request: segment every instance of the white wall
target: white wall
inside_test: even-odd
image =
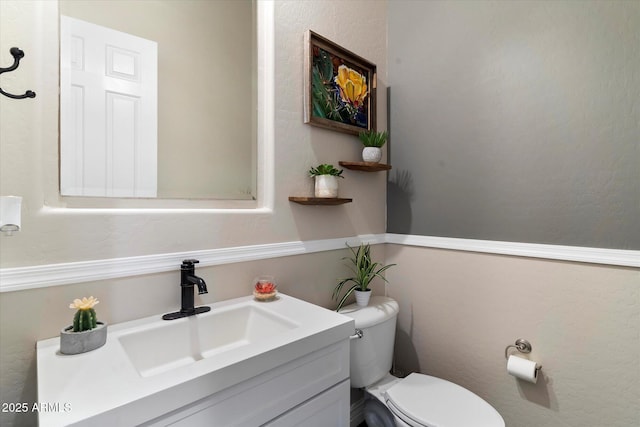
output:
[[[25,58],[17,72],[2,75],[2,89],[10,91],[35,90],[37,98],[19,101],[0,96],[0,195],[23,195],[22,231],[11,237],[0,236],[1,268],[52,264],[291,241],[338,238],[385,232],[385,175],[346,171],[340,187],[341,195],[353,198],[355,202],[337,207],[309,207],[289,203],[288,195],[312,195],[312,182],[306,174],[311,165],[359,159],[360,147],[357,137],[303,125],[303,33],[309,28],[374,62],[378,67],[378,124],[386,128],[386,2],[324,1],[278,1],[275,6],[275,201],[272,213],[219,213],[208,211],[94,211],[47,208],[45,200],[57,200],[58,34],[56,1],[0,1],[0,64],[10,64],[9,48],[16,45],[25,51]],[[75,297],[93,295],[101,299],[98,315],[110,324],[173,310],[179,304],[178,263],[174,272],[14,292],[0,294],[0,392],[3,402],[33,402],[36,398],[35,341],[55,336],[70,320],[69,302]],[[331,306],[330,295],[335,280],[345,273],[341,258],[346,251],[334,251],[287,258],[203,268],[198,272],[209,284],[210,293],[196,300],[202,304],[248,294],[250,281],[257,273],[275,273],[283,292],[326,306]],[[34,414],[0,414],[1,425],[34,425]]]
[[[358,160],[361,149],[356,137],[302,124],[303,64],[303,35],[305,30],[311,28],[379,65],[378,119],[385,124],[386,110],[385,82],[386,68],[386,12],[382,3],[350,2],[345,6],[338,2],[276,2],[275,159],[275,205],[273,213],[261,214],[213,213],[209,211],[194,211],[177,215],[169,211],[143,213],[124,211],[115,214],[108,211],[53,210],[43,205],[49,200],[57,201],[57,42],[56,1],[35,2],[3,1],[2,62],[9,63],[7,48],[16,45],[24,49],[26,56],[19,70],[2,76],[4,89],[32,88],[38,95],[34,100],[17,101],[2,97],[2,165],[1,193],[24,196],[23,232],[14,238],[1,240],[2,267],[10,267],[151,254],[272,242],[338,237],[384,231],[384,174],[347,173],[348,178],[341,181],[341,195],[354,197],[356,203],[332,209],[305,207],[289,204],[288,195],[311,195],[313,181],[306,176],[310,166],[323,162],[336,164],[340,160]],[[352,22],[349,10],[372,15],[368,22]]]

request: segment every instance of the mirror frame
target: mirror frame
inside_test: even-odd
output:
[[[60,195],[59,146],[58,150],[57,190],[55,199],[45,200],[45,204],[55,208],[70,208],[76,210],[88,209],[92,210],[97,209],[101,211],[109,209],[177,210],[182,209],[210,210],[228,212],[243,212],[272,211],[274,201],[274,152],[275,60],[274,31],[274,0],[256,0],[257,50],[257,128],[256,167],[253,171],[256,175],[256,198],[251,200],[207,199],[150,199],[86,197],[78,196],[64,196]]]

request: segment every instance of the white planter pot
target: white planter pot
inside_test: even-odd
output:
[[[382,151],[380,147],[364,147],[362,153],[362,158],[364,162],[368,162],[377,163],[381,160],[382,156]]]
[[[364,291],[356,290],[355,289],[356,304],[359,306],[364,307],[368,305],[371,295],[371,290]]]
[[[336,176],[328,175],[319,175],[315,177],[315,197],[322,198],[338,198],[338,179]]]

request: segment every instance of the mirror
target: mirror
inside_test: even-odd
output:
[[[61,129],[60,163],[62,196],[132,197],[155,197],[165,199],[206,199],[251,200],[256,198],[257,138],[257,78],[256,5],[254,0],[131,0],[127,1],[91,0],[60,0],[61,32]],[[116,93],[114,103],[125,107],[121,110],[96,112],[82,96],[87,90],[77,90],[75,94],[65,95],[75,85],[64,78],[65,52],[76,61],[78,46],[68,41],[66,49],[63,38],[68,37],[63,17],[67,17],[155,43],[157,47],[157,125],[149,126],[155,121],[130,121],[131,117],[147,117],[138,111],[138,97],[121,96],[120,89],[106,89],[107,97]],[[93,174],[112,188],[118,182],[128,180],[122,173],[129,163],[138,164],[145,154],[152,154],[149,163],[156,166],[155,192],[129,193],[108,190],[89,190],[83,193],[70,191],[63,183],[70,174],[90,188]],[[130,139],[123,144],[135,143],[141,132],[157,133],[156,156],[153,160],[153,148],[132,148],[119,155],[103,155],[107,151],[99,144],[95,161],[84,165],[78,159],[89,159],[90,145],[102,140],[110,141],[118,134],[126,134],[127,127],[131,128]],[[115,73],[126,73],[138,66],[137,59],[126,59],[129,43],[125,42],[123,47],[115,50],[114,58],[124,58],[123,65],[114,65]],[[64,124],[71,116],[81,120],[68,127]],[[96,137],[87,137],[88,132],[97,129],[101,131]],[[111,129],[104,126],[105,122],[117,124]],[[126,171],[124,175],[129,174],[139,180],[137,173]],[[105,94],[97,103],[104,104]],[[91,51],[87,42],[82,48]],[[83,67],[92,61],[87,57]],[[73,141],[70,149],[67,140]]]

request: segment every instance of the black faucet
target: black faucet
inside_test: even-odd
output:
[[[194,315],[210,311],[211,308],[208,306],[194,307],[194,284],[198,289],[198,294],[204,294],[208,292],[205,281],[201,278],[195,275],[195,264],[200,260],[192,259],[187,259],[182,262],[181,269],[181,310],[177,312],[167,313],[161,317],[165,320],[171,320]]]

